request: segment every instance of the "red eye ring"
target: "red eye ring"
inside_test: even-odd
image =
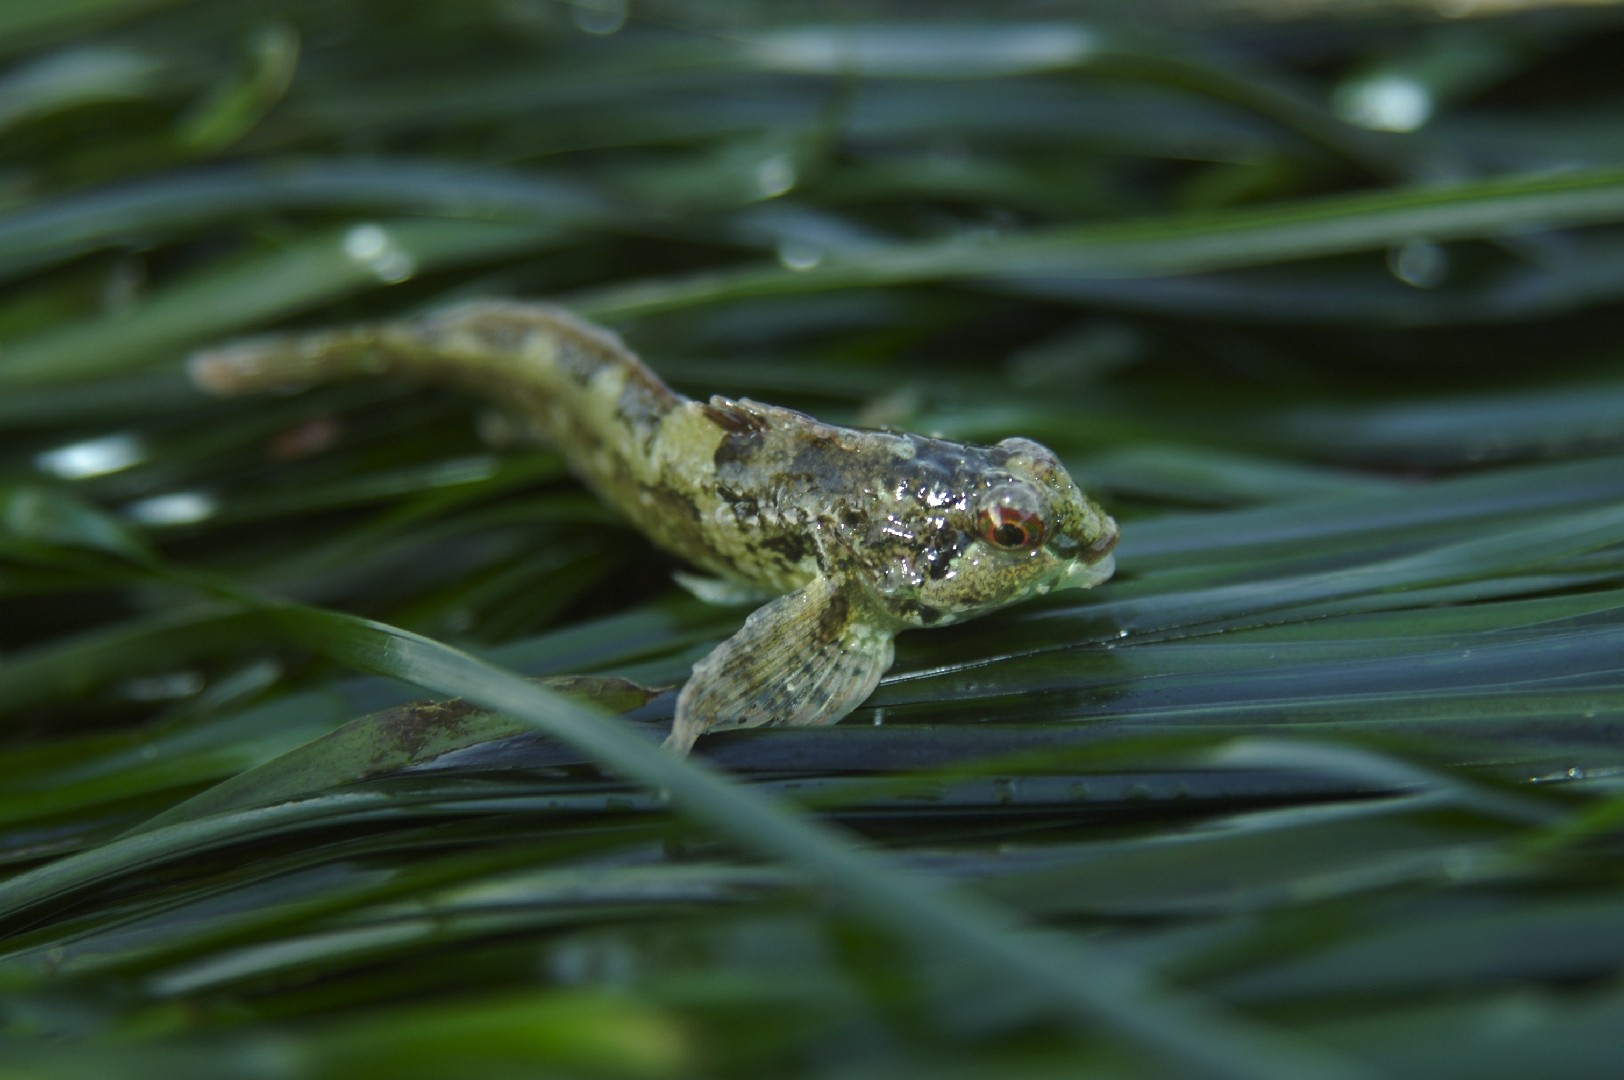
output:
[[[1009,505],[982,506],[978,513],[978,529],[983,539],[997,548],[1012,551],[1030,550],[1042,542],[1044,533],[1044,522],[1040,515]]]

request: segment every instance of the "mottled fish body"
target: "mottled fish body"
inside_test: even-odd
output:
[[[750,615],[741,630],[697,663],[679,698],[669,746],[684,753],[699,734],[714,728],[837,723],[868,696],[892,661],[892,638],[900,630],[954,623],[1054,589],[1089,587],[1110,577],[1118,527],[1072,483],[1056,456],[1037,443],[1014,437],[987,448],[895,432],[859,430],[824,424],[800,412],[745,400],[691,400],[671,390],[612,334],[551,305],[491,301],[466,304],[400,322],[304,335],[250,340],[199,353],[190,367],[197,384],[213,393],[233,394],[381,374],[464,386],[486,394],[560,449],[584,481],[658,544],[716,577],[692,586],[702,597],[749,592],[776,597]]]

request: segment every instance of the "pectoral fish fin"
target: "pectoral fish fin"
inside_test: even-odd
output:
[[[714,729],[726,730],[767,725],[823,725],[838,722],[867,698],[893,660],[892,632],[864,622],[859,609],[827,577],[819,577],[801,589],[781,596],[749,615],[742,629],[694,665],[693,674],[678,698],[674,727],[665,746],[685,755],[699,735]]]

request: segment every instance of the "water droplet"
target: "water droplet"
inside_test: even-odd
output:
[[[1027,27],[1010,27],[979,35],[932,34],[916,25],[873,26],[858,30],[843,25],[836,29],[791,29],[757,37],[751,46],[756,63],[771,69],[807,74],[852,75],[1003,75],[1069,67],[1082,62],[1099,49],[1098,35],[1082,26],[1049,23]]]
[[[120,693],[128,700],[144,702],[155,702],[181,699],[194,696],[204,688],[203,676],[194,671],[183,671],[124,680],[118,687]]]
[[[386,250],[390,242],[387,231],[375,224],[364,224],[352,227],[345,235],[343,243],[346,255],[357,261],[367,261],[376,258]]]
[[[64,479],[82,479],[110,474],[131,467],[145,459],[145,451],[138,438],[129,434],[117,434],[69,444],[38,454],[33,461],[38,469]]]
[[[1416,288],[1429,289],[1440,285],[1447,279],[1449,268],[1449,257],[1446,250],[1435,242],[1422,240],[1406,243],[1389,249],[1387,259],[1390,272],[1401,281]]]
[[[144,525],[169,526],[195,523],[211,517],[219,507],[214,497],[204,492],[175,492],[143,499],[128,505],[124,508],[124,515],[131,520]]]
[[[1332,106],[1337,115],[1347,122],[1373,130],[1396,132],[1410,132],[1418,129],[1430,120],[1434,105],[1432,94],[1427,87],[1409,76],[1390,72],[1376,74],[1353,80],[1340,86],[1333,96]]]
[[[571,8],[575,25],[584,32],[597,35],[607,35],[615,33],[624,27],[628,16],[628,6],[625,0],[573,0]]]
[[[368,223],[354,226],[346,232],[343,241],[343,253],[353,261],[362,265],[380,281],[390,284],[406,281],[415,274],[417,267],[415,258],[397,244],[387,229],[376,224]]]
[[[824,256],[820,250],[808,244],[797,241],[785,241],[778,246],[777,255],[780,264],[790,271],[806,271],[814,268],[822,262]]]
[[[754,177],[757,195],[761,198],[772,198],[780,196],[792,190],[798,179],[794,163],[785,155],[775,155],[764,160],[757,165]]]

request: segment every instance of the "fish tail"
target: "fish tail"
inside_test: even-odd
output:
[[[187,364],[193,383],[208,392],[225,397],[274,390],[290,391],[329,381],[384,375],[458,384],[505,399],[513,392],[569,398],[610,370],[619,374],[614,383],[638,387],[652,411],[667,411],[681,400],[609,331],[589,324],[561,308],[548,304],[477,300],[399,321],[330,330],[250,338],[198,351]]]

